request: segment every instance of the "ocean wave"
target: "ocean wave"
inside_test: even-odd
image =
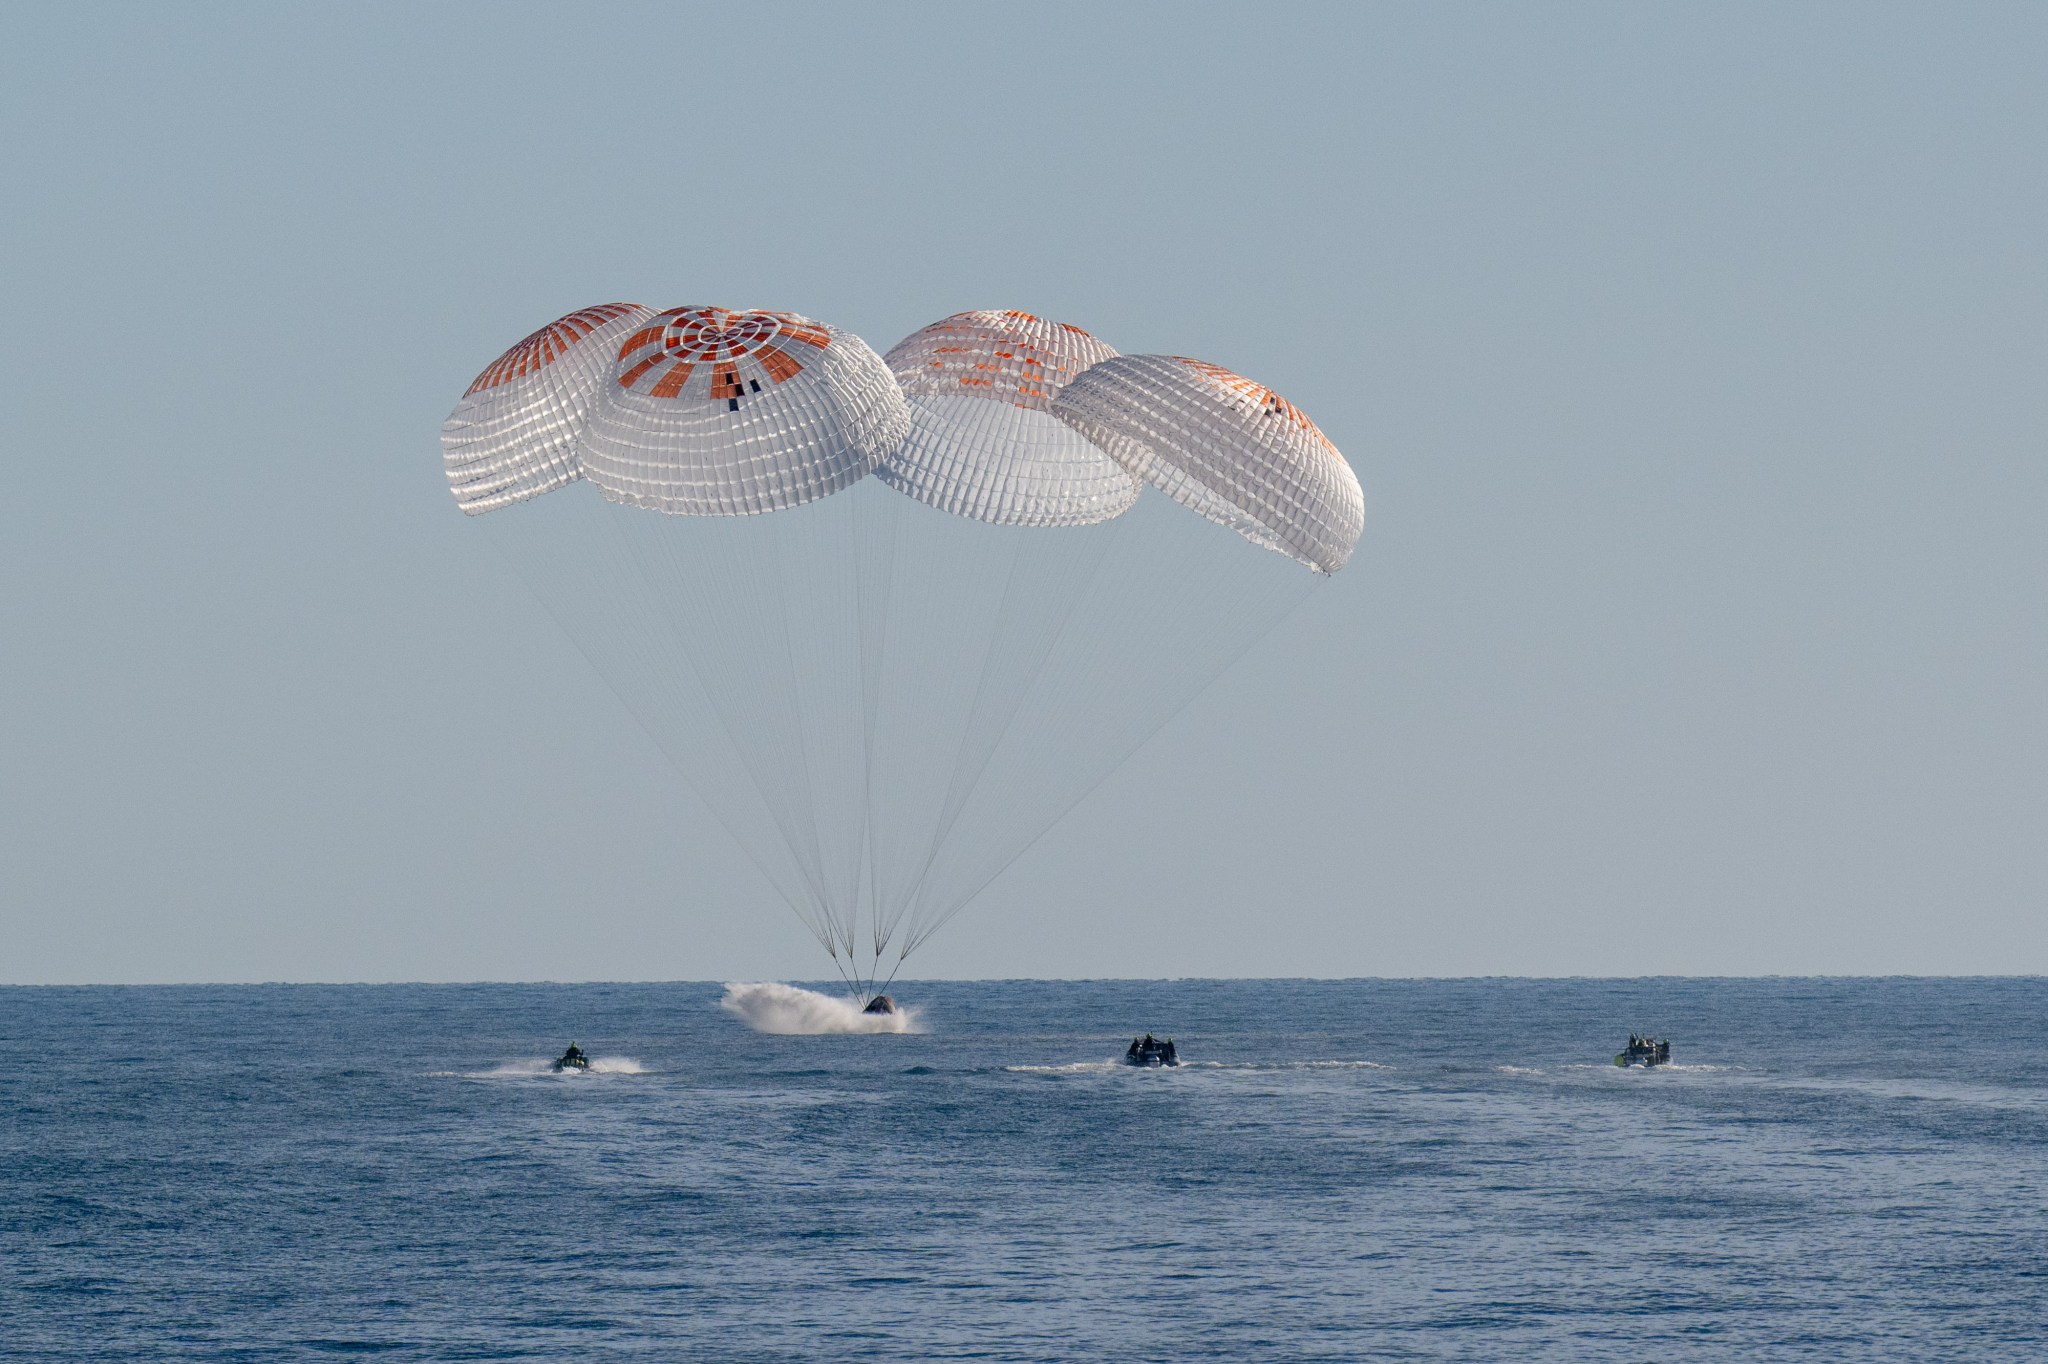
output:
[[[2001,1109],[2036,1110],[2048,1108],[2048,1089],[1913,1077],[1822,1076],[1771,1076],[1768,1082],[1775,1088],[1830,1092],[1886,1101],[1909,1101]]]

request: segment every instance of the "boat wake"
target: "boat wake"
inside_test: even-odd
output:
[[[756,1031],[781,1035],[809,1035],[875,1033],[911,1033],[920,1031],[917,1010],[899,1007],[893,1013],[865,1013],[859,1001],[774,982],[727,982],[719,1007],[741,1019]]]
[[[1265,1072],[1274,1071],[1375,1070],[1391,1069],[1388,1064],[1366,1060],[1328,1060],[1306,1059],[1278,1061],[1186,1061],[1181,1063],[1183,1068]]]
[[[620,1074],[635,1075],[648,1073],[647,1068],[633,1058],[617,1056],[592,1056],[588,1070],[572,1068],[558,1072],[554,1070],[552,1060],[546,1058],[524,1059],[505,1063],[486,1070],[467,1072],[442,1072],[472,1079],[532,1078],[536,1077],[572,1079],[586,1075]]]
[[[1575,1062],[1547,1068],[1524,1069],[1513,1067],[1493,1067],[1497,1071],[1508,1073],[1545,1074],[1584,1073],[1635,1075],[1651,1074],[1709,1074],[1746,1072],[1750,1067],[1727,1064],[1669,1062],[1652,1067],[1640,1066],[1617,1066],[1610,1061],[1606,1063],[1590,1062]]]
[[[1252,1072],[1343,1070],[1381,1070],[1391,1068],[1383,1063],[1357,1060],[1233,1061],[1194,1060],[1180,1062],[1177,1069]],[[1122,1059],[1108,1059],[1099,1061],[1080,1061],[1062,1064],[1012,1065],[1001,1068],[1006,1072],[1029,1074],[1070,1074],[1157,1070],[1164,1068],[1132,1066]]]

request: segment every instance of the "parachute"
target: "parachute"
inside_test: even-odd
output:
[[[1053,410],[1063,420],[1176,501],[1266,547],[1284,553],[1328,576],[1346,564],[1363,529],[1363,497],[1349,466],[1305,414],[1272,391],[1220,367],[1184,357],[1140,355],[1095,366],[1057,400]]]
[[[443,427],[444,463],[454,495],[826,951],[847,985],[865,998],[1223,670],[1347,560],[1362,528],[1363,500],[1348,464],[1297,408],[1227,370],[1175,357],[1122,355],[1084,331],[1019,312],[967,311],[918,330],[880,357],[854,334],[789,312],[611,304],[575,312],[524,340],[483,372]]]
[[[914,420],[907,440],[876,470],[880,480],[924,503],[961,516],[1000,525],[1061,526],[1092,524],[1124,513],[1137,498],[1140,484],[1115,458],[1051,414],[1055,397],[1077,374],[1117,352],[1075,326],[1048,323],[1024,313],[967,312],[941,320],[905,338],[885,357],[909,402]]]
[[[444,425],[442,438],[447,476],[460,509],[474,516],[562,487],[582,476],[577,441],[587,420],[590,402],[600,389],[618,339],[652,313],[639,305],[612,303],[573,312],[521,340],[479,375]]]

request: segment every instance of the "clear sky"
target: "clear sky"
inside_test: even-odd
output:
[[[0,459],[0,981],[818,977],[823,957],[447,496],[437,427],[473,375],[513,340],[568,309],[611,299],[787,308],[855,330],[878,347],[960,308],[1021,308],[1087,327],[1123,350],[1192,353],[1266,381],[1306,409],[1351,459],[1367,492],[1367,532],[1353,564],[913,960],[919,974],[972,976],[2048,972],[2048,9],[2035,5],[1616,5],[10,6],[0,13]]]

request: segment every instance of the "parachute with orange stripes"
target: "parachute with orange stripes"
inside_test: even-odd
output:
[[[1272,392],[1213,365],[1167,356],[1125,356],[1080,328],[1015,311],[960,312],[913,332],[881,358],[853,333],[791,312],[607,304],[571,313],[523,340],[481,373],[443,427],[443,459],[452,490],[779,895],[815,934],[855,994],[873,994],[940,925],[977,898],[1001,899],[996,877],[1353,552],[1363,501],[1349,466],[1308,418]]]

